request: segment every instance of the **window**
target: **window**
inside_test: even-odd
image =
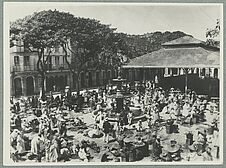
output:
[[[55,52],[59,52],[60,47],[58,46],[56,47],[55,48]]]
[[[17,66],[19,65],[19,56],[14,56],[14,65]]]
[[[59,65],[59,56],[55,56],[55,65]]]
[[[30,57],[28,56],[24,56],[24,66],[29,66],[30,62]]]

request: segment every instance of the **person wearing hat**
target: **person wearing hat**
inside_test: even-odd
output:
[[[111,126],[110,122],[109,122],[107,117],[106,117],[104,122],[103,125],[104,138],[104,142],[107,142],[108,144],[109,140],[109,135],[111,127]]]

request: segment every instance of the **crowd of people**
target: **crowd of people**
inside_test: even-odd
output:
[[[64,93],[56,94],[50,93],[46,96],[37,96],[17,98],[12,97],[10,101],[11,105],[10,109],[11,113],[10,136],[10,148],[11,159],[15,162],[21,162],[27,160],[33,160],[39,162],[51,162],[70,161],[77,160],[86,162],[93,161],[110,162],[137,161],[141,160],[145,157],[150,158],[150,161],[179,161],[183,160],[190,161],[211,161],[219,158],[219,102],[206,96],[199,96],[193,90],[183,94],[180,90],[172,88],[167,91],[151,82],[146,82],[134,85],[127,83],[123,85],[124,94],[131,94],[124,97],[123,108],[121,111],[117,111],[117,97],[111,96],[116,94],[116,87],[112,86],[90,90],[84,90],[79,94],[71,92],[67,86]],[[170,138],[174,135],[179,138]],[[85,121],[84,116],[89,118]]]

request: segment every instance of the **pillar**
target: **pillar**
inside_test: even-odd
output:
[[[169,76],[168,75],[168,68],[165,68],[164,78],[165,77]]]
[[[22,86],[21,84],[22,88],[22,95],[25,96],[27,95],[27,90],[26,81],[26,77],[25,76],[23,77],[22,78],[21,82]]]
[[[216,68],[211,68],[211,72],[210,76],[214,78],[214,69]]]
[[[184,68],[185,76],[185,94],[187,94],[188,86],[188,75],[189,69],[188,68]]]
[[[143,81],[146,81],[146,69],[144,67],[143,72]]]

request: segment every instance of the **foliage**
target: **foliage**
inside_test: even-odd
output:
[[[80,72],[88,68],[93,69],[99,69],[116,68],[126,61],[125,57],[132,58],[160,49],[162,43],[187,35],[182,32],[163,32],[165,33],[159,32],[149,33],[142,35],[128,35],[124,33],[116,33],[114,28],[109,25],[101,24],[100,21],[94,19],[75,17],[73,14],[52,10],[42,11],[25,17],[10,24],[10,46],[16,45],[15,41],[23,41],[25,48],[32,52],[36,52],[38,56],[37,68],[42,78],[42,89],[44,92],[44,83],[45,77],[48,72],[49,59],[53,50],[53,48],[61,46],[63,49],[65,58],[70,70],[73,74],[77,73],[80,74]],[[79,84],[80,78],[77,74],[77,80]],[[71,62],[67,59],[71,56]]]
[[[163,32],[156,31],[158,32],[144,34],[142,35],[130,35],[122,33],[119,34],[119,35],[124,42],[125,44],[122,50],[123,50],[123,53],[129,57],[131,59],[135,57],[137,57],[160,49],[162,44],[168,41],[169,41],[182,37],[186,35],[185,33],[179,31],[173,32],[172,33],[168,31],[161,33]]]
[[[219,42],[220,28],[220,20],[218,19],[217,18],[216,25],[213,29],[207,29],[206,34],[206,39],[207,37],[206,44],[212,46],[219,47],[220,41]]]
[[[32,52],[36,52],[38,56],[37,67],[38,71],[41,76],[42,82],[41,80],[42,94],[44,97],[44,88],[45,78],[48,68],[48,62],[53,48],[61,44],[65,39],[71,35],[71,27],[73,24],[68,25],[67,23],[70,23],[70,20],[74,18],[74,16],[70,14],[57,11],[47,10],[49,11],[42,11],[18,20],[15,22],[11,23],[10,28],[10,35],[11,45],[15,45],[15,41],[23,41],[25,48]]]

